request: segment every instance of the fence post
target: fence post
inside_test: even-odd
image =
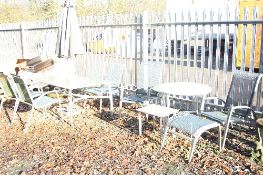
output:
[[[149,13],[145,12],[143,14],[143,38],[142,36],[143,42],[143,56],[144,76],[143,83],[144,81],[144,89],[147,90],[148,88],[148,25],[147,27],[148,19],[148,14]],[[141,52],[140,54],[142,54]]]
[[[20,26],[20,29],[21,33],[20,31],[21,41],[21,48],[22,58],[24,59],[26,54],[25,53],[25,28],[23,22]]]
[[[135,41],[134,46],[134,61],[135,65],[134,63],[135,68],[134,66],[135,70],[135,84],[137,87],[137,26],[138,20],[137,19],[137,15],[135,15],[135,20],[134,18],[135,22],[134,35],[134,43]]]
[[[142,60],[143,58],[143,53],[142,55],[143,49],[143,33],[144,35],[143,31],[143,27],[145,19],[144,20],[144,14],[142,15],[141,13],[140,16],[140,20],[139,18],[140,26],[140,62],[144,61]]]

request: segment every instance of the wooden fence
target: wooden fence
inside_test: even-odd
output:
[[[76,74],[83,76],[88,76],[88,62],[94,59],[117,60],[121,60],[125,61],[128,72],[127,77],[127,83],[136,84],[137,70],[137,65],[148,61],[161,60],[166,63],[163,82],[183,81],[191,81],[209,84],[213,89],[212,95],[225,97],[230,83],[232,72],[237,69],[246,70],[251,72],[258,71],[263,72],[263,54],[262,33],[263,19],[263,10],[254,8],[234,11],[194,11],[185,11],[171,14],[150,14],[132,15],[89,17],[79,19],[83,40],[86,50],[86,54],[78,56],[74,59],[75,70]],[[58,20],[16,24],[0,25],[0,66],[0,70],[13,70],[17,58],[31,58],[39,55],[51,57],[56,56],[56,46],[58,27]],[[259,107],[261,97],[261,93],[259,93],[257,102]]]

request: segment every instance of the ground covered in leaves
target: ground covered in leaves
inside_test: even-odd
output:
[[[253,150],[255,146],[254,142],[257,138],[256,131],[252,129],[231,129],[225,151],[219,152],[217,140],[217,132],[213,131],[204,135],[199,141],[192,162],[188,164],[187,161],[190,143],[184,139],[176,138],[169,134],[166,146],[160,151],[160,133],[158,121],[151,120],[143,125],[144,132],[142,136],[138,136],[138,124],[135,111],[124,109],[121,117],[116,109],[112,116],[109,112],[103,111],[101,114],[92,103],[87,110],[78,105],[81,114],[75,116],[73,126],[70,121],[70,118],[66,116],[62,119],[54,113],[44,116],[39,112],[34,113],[34,118],[27,134],[22,131],[28,115],[26,107],[20,106],[19,116],[22,120],[16,120],[12,126],[7,125],[12,114],[12,109],[5,103],[5,110],[1,111],[0,120],[0,174],[263,174],[263,168],[261,163],[257,162],[256,157]]]

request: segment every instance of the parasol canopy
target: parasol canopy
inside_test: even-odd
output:
[[[60,22],[58,35],[57,46],[57,54],[59,58],[65,57],[68,58],[72,58],[80,54],[84,54],[84,49],[79,25],[75,8],[75,0],[65,0],[64,6],[60,17]]]

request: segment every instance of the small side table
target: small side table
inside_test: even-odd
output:
[[[154,104],[150,104],[148,105],[143,107],[136,110],[139,112],[138,118],[139,124],[139,135],[142,135],[142,121],[140,112],[141,113],[145,113],[148,119],[148,115],[150,115],[155,116],[160,118],[160,120],[161,134],[165,126],[169,116],[174,114],[178,113],[179,110],[168,107],[163,106]],[[162,137],[162,134],[161,135]]]
[[[256,125],[258,129],[259,139],[259,143],[258,141],[257,146],[256,150],[260,150],[261,154],[261,162],[263,162],[263,118],[259,118],[261,119],[257,119],[256,124]]]

